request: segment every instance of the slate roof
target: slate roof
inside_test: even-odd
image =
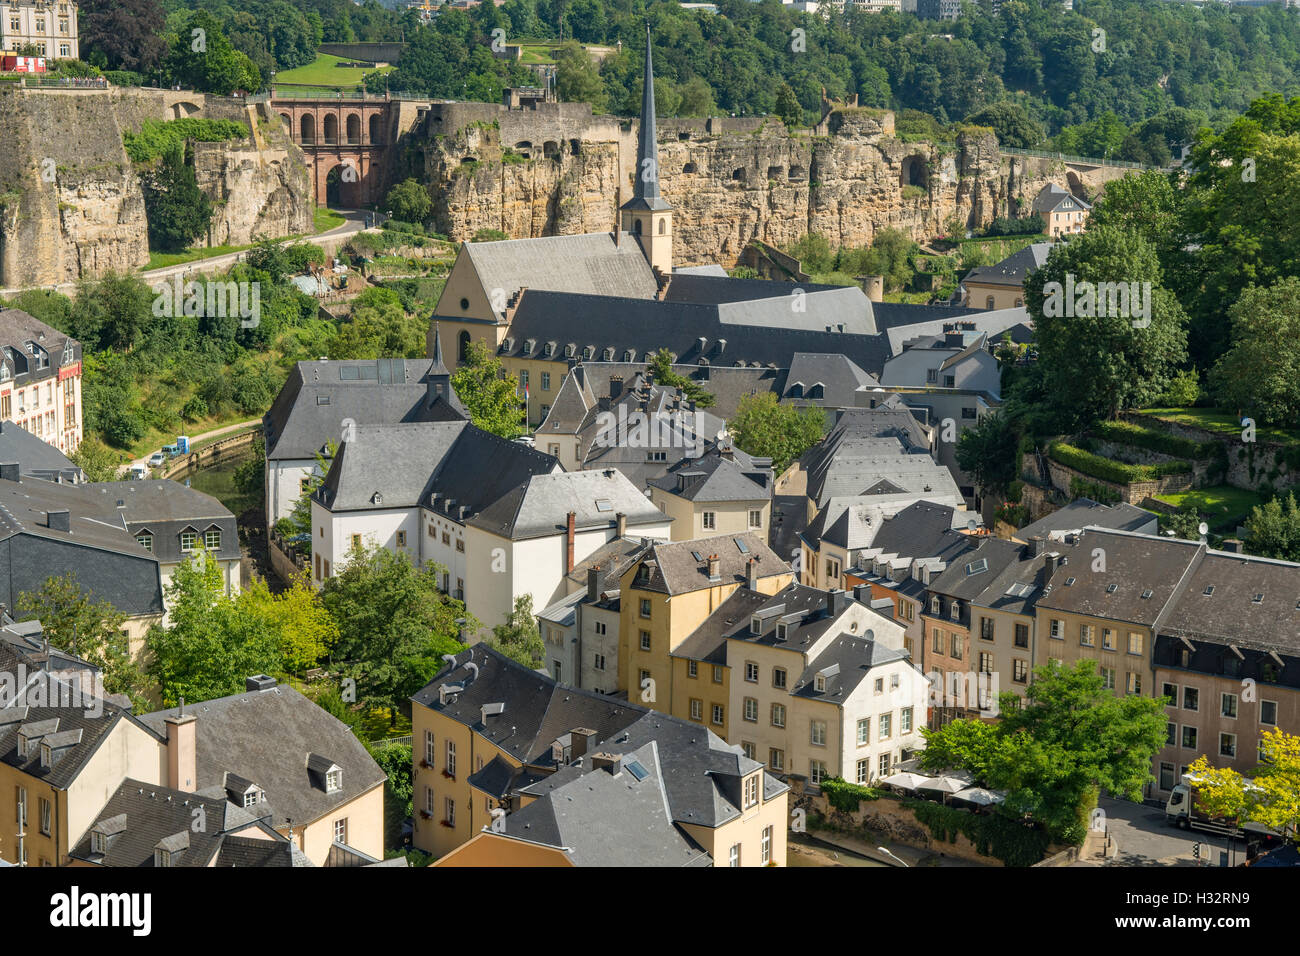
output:
[[[659,286],[635,238],[625,232],[617,244],[613,233],[591,233],[462,244],[460,254],[473,268],[484,290],[503,289],[507,301],[521,289],[562,291],[642,299],[653,298]],[[504,322],[504,312],[497,317]]]
[[[187,712],[196,715],[197,781],[199,788],[224,787],[227,773],[234,773],[264,789],[273,827],[281,827],[291,822],[298,826],[309,824],[384,782],[386,776],[348,727],[288,685],[279,685],[267,689],[228,696],[189,706]],[[341,790],[326,793],[324,781],[308,770],[308,759],[311,754],[321,755],[342,769]],[[165,735],[165,718],[179,712],[175,708],[141,716],[141,722]]]
[[[332,512],[423,506],[448,514],[446,503],[450,498],[473,515],[482,511],[533,475],[549,473],[560,466],[554,458],[525,445],[495,436],[465,421],[358,426],[350,440],[341,443],[315,498]],[[439,507],[432,504],[435,493],[441,500]]]
[[[220,560],[237,560],[241,557],[236,516],[214,497],[170,479],[143,480],[89,483],[84,486],[89,494],[100,496],[102,513],[121,515],[130,534],[135,537],[145,533],[153,535],[152,552],[163,563],[179,563],[188,556],[181,551],[180,533],[188,529],[198,533],[200,542],[205,531],[215,529],[221,532],[221,547],[211,555]]]
[[[748,470],[740,463],[715,449],[700,457],[684,459],[671,466],[663,476],[649,481],[650,486],[690,501],[702,503],[768,500],[771,496],[772,482],[770,464],[765,470],[766,474],[757,469]],[[754,478],[764,478],[765,482],[761,484]]]
[[[851,634],[844,634],[835,638],[807,664],[792,686],[791,696],[840,704],[852,694],[873,669],[897,661],[907,661],[909,656],[906,650],[891,648],[878,641]],[[817,690],[815,678],[818,673],[826,673],[824,690]]]
[[[952,529],[965,526],[965,517],[978,518],[976,513],[964,512],[951,506],[939,504],[926,500],[920,500],[884,519],[871,544],[883,553],[925,556],[939,553],[950,538]]]
[[[1032,204],[1033,211],[1043,213],[1050,213],[1054,211],[1066,200],[1072,200],[1081,211],[1091,210],[1091,205],[1082,199],[1072,195],[1069,191],[1054,183],[1048,183],[1042,188]]]
[[[0,359],[13,377],[16,384],[23,386],[56,378],[61,370],[82,362],[82,347],[78,341],[46,324],[22,310],[13,308],[0,308]],[[49,364],[44,368],[35,368],[34,356],[29,354],[28,343],[32,343],[47,354]]]
[[[1161,622],[1160,633],[1192,640],[1234,644],[1240,647],[1300,656],[1300,564],[1207,549],[1193,570],[1182,583],[1174,597],[1174,604]]]
[[[781,397],[796,404],[814,404],[830,407],[854,407],[857,389],[864,387],[875,387],[880,385],[879,379],[863,370],[845,355],[834,353],[818,353],[796,352],[792,358]],[[823,386],[819,395],[811,394],[817,385]]]
[[[1007,309],[986,311],[972,310],[958,317],[961,322],[973,325],[972,331],[985,334],[994,339],[1004,331],[1021,326],[1032,327],[1032,321],[1025,307],[1014,307]],[[889,344],[887,357],[899,355],[906,345],[928,336],[943,336],[945,325],[952,325],[953,319],[949,318],[892,327],[886,333]],[[863,366],[878,376],[883,368],[883,361],[880,368]]]
[[[13,608],[20,593],[39,590],[49,576],[73,571],[80,585],[96,600],[107,600],[128,617],[163,612],[163,600],[158,559],[140,546],[120,515],[105,513],[102,505],[84,486],[61,484],[35,479],[17,481],[0,480],[0,603]],[[48,527],[50,511],[68,510],[70,530],[66,532]]]
[[[291,844],[251,813],[231,805],[220,795],[182,791],[126,777],[70,852],[72,858],[108,867],[153,867],[155,847],[173,850],[172,867],[231,866],[293,866]],[[103,854],[92,852],[92,832],[103,832],[108,840]],[[231,835],[231,830],[257,833],[257,837]],[[200,809],[204,826],[196,829],[193,824]]]
[[[585,591],[587,586],[587,569],[593,566],[599,566],[606,571],[604,591],[618,590],[621,576],[639,557],[653,539],[627,536],[620,538],[615,538],[598,548],[576,565],[573,571],[566,576],[571,587]]]
[[[262,422],[268,460],[310,460],[331,441],[341,441],[344,418],[361,425],[422,421],[464,420],[457,400],[430,403],[428,376],[436,364],[428,358],[297,362]]]
[[[715,398],[716,403],[707,410],[723,420],[733,417],[741,399],[747,396],[772,391],[782,393],[785,374],[784,368],[748,367],[739,368],[729,365],[700,366],[696,364],[677,363],[671,367],[674,372],[696,381]],[[646,362],[613,362],[585,361],[581,364],[585,370],[588,386],[596,399],[607,398],[611,395],[611,381],[618,380],[627,388],[636,376],[646,370]]]
[[[467,523],[497,535],[515,540],[541,537],[564,532],[569,512],[576,513],[575,526],[578,531],[613,526],[619,513],[625,515],[628,529],[668,520],[626,476],[615,468],[608,469],[533,475],[477,514]],[[457,460],[457,467],[465,467]]]
[[[1079,498],[1046,516],[1019,529],[1015,534],[1016,539],[1027,541],[1036,536],[1041,536],[1047,539],[1060,540],[1065,534],[1079,531],[1089,526],[1152,534],[1158,534],[1158,520],[1156,515],[1127,503],[1121,502],[1111,505],[1102,504],[1087,498]]]
[[[963,282],[976,282],[992,285],[1002,285],[1010,287],[1021,287],[1025,279],[1045,263],[1054,245],[1052,242],[1036,242],[1025,247],[1000,262],[990,266],[980,266],[973,269],[964,277]]]
[[[670,594],[681,594],[725,583],[745,582],[748,560],[757,559],[756,571],[760,578],[791,572],[789,566],[769,548],[760,534],[747,532],[735,535],[726,534],[684,541],[655,543],[647,554],[642,556],[632,587]],[[719,581],[710,581],[708,570],[709,557],[715,554],[719,557]]]
[[[5,463],[16,462],[20,465],[20,475],[55,481],[79,481],[83,476],[83,471],[55,447],[21,427],[15,421],[0,421],[0,461]]]

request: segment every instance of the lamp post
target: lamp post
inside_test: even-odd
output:
[[[905,868],[909,868],[909,865],[907,864],[886,848],[878,845],[877,850],[885,854],[897,862]]]

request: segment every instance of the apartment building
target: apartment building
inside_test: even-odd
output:
[[[771,499],[773,480],[770,459],[752,457],[728,444],[714,449],[698,457],[685,458],[670,467],[665,474],[648,482],[651,502],[673,520],[673,540],[678,541],[712,536],[717,534],[768,533],[771,526]]]
[[[18,309],[0,309],[0,420],[12,421],[68,456],[78,448],[83,436],[81,391],[82,349],[79,342]],[[0,23],[12,24],[15,8],[35,13],[35,7],[11,7],[8,13],[0,15]],[[13,49],[10,37],[4,36],[5,49]]]
[[[633,704],[561,685],[481,645],[457,655],[451,666],[413,698],[413,731],[415,743],[415,846],[440,858],[441,865],[609,865],[784,865],[788,787],[732,746],[692,725]]]
[[[621,611],[618,689],[654,710],[681,715],[689,714],[690,697],[700,697],[709,727],[725,739],[727,735],[730,674],[725,664],[708,664],[703,680],[690,676],[690,661],[674,656],[680,644],[739,587],[773,594],[792,581],[792,571],[765,543],[764,536],[750,533],[732,536],[723,535],[691,541],[657,543],[624,572],[621,583]],[[688,690],[704,686],[708,693],[690,694]]]
[[[80,59],[78,36],[78,9],[76,4],[62,0],[23,0],[16,2],[0,3],[0,41],[5,51],[18,51],[30,47],[35,49],[36,55],[56,59]]]
[[[1044,186],[1032,204],[1032,210],[1043,218],[1048,235],[1055,239],[1061,236],[1080,233],[1084,231],[1092,206],[1084,200],[1072,195],[1069,191],[1053,183]]]

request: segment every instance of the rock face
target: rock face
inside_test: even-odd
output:
[[[199,145],[195,150],[197,181],[217,206],[208,244],[247,243],[256,238],[311,232],[314,205],[302,155],[264,105],[250,106],[236,100],[170,91],[133,89],[10,89],[0,92],[0,135],[8,150],[7,162],[0,166],[0,288],[25,288],[74,282],[81,278],[134,270],[148,262],[147,225],[139,177],[123,148],[123,132],[139,130],[145,119],[172,119],[189,116],[242,121],[251,128],[249,140]]]
[[[992,131],[966,131],[952,147],[904,141],[896,137],[892,112],[851,107],[830,113],[815,130],[790,133],[777,119],[665,119],[659,123],[660,180],[666,199],[674,206],[675,262],[684,265],[711,263],[734,266],[752,238],[783,247],[807,232],[821,232],[835,246],[865,246],[883,228],[899,229],[918,241],[943,235],[954,219],[966,228],[979,228],[999,216],[1026,212],[1035,195],[1048,181],[1092,195],[1104,182],[1126,171],[1108,167],[1070,166],[1060,161],[1002,154]],[[437,103],[404,139],[408,155],[416,157],[411,171],[430,186],[438,230],[459,241],[482,229],[497,229],[515,238],[613,229],[620,196],[630,195],[637,127],[583,114],[558,119],[542,110],[512,110],[484,105],[480,115],[441,113]],[[546,104],[553,110],[577,104]]]

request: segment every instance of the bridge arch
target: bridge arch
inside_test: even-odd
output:
[[[316,139],[315,118],[311,113],[305,113],[301,116],[300,123],[300,142],[304,144],[314,144]]]
[[[349,113],[346,118],[346,140],[349,145],[359,145],[361,142],[361,120],[359,115],[355,113]]]

